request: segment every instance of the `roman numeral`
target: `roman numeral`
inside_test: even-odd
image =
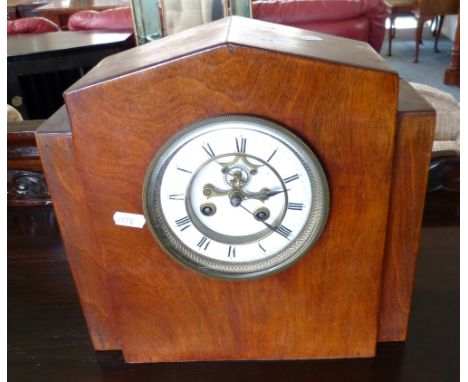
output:
[[[292,232],[291,230],[286,227],[282,225],[276,227],[276,232],[285,237],[286,238],[288,238]]]
[[[269,161],[273,158],[277,151],[277,149],[275,149],[270,156],[267,161],[267,162],[271,162]]]
[[[180,171],[187,173],[192,174],[192,171],[182,168],[177,166],[177,169]]]
[[[168,197],[171,200],[183,200],[181,201],[185,200],[184,195],[185,194],[169,194]]]
[[[215,155],[215,154],[209,143],[207,143],[202,145],[203,150],[209,155],[207,156],[214,157]]]
[[[298,179],[299,177],[299,175],[297,174],[293,174],[295,175],[292,175],[284,179],[283,180],[284,183],[288,183]]]
[[[259,248],[264,252],[266,252],[265,248],[259,243],[258,244]]]
[[[235,138],[236,144],[237,152],[241,153],[245,153],[246,151],[246,138],[242,138],[241,136],[240,140],[237,138]]]
[[[181,231],[183,231],[191,226],[191,222],[189,217],[187,216],[184,217],[179,219],[175,221],[176,225],[180,228]]]
[[[303,210],[304,206],[304,204],[302,203],[288,203],[288,204],[287,208],[291,210]]]
[[[228,255],[228,257],[232,257],[232,258],[236,257],[236,248],[232,246],[229,246]]]
[[[200,248],[204,247],[202,248],[205,250],[207,250],[208,247],[211,242],[206,236],[203,236],[200,240],[197,245]]]

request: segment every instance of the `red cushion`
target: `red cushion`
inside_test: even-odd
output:
[[[313,31],[330,34],[337,36],[343,37],[365,42],[369,42],[370,28],[369,19],[363,16],[358,18],[338,21],[318,22],[312,22],[296,24],[296,27]]]
[[[88,10],[78,12],[71,15],[68,21],[68,30],[97,30],[133,32],[133,20],[130,7],[122,7],[107,10],[100,12]]]
[[[254,18],[288,25],[314,21],[330,21],[346,19],[358,17],[363,14],[363,4],[362,0],[344,0],[335,1],[313,0],[272,0],[260,1],[253,2],[252,7]]]
[[[387,8],[383,0],[260,0],[252,2],[253,17],[258,19],[336,35],[368,42],[376,51],[380,51],[385,33],[385,23],[388,13]]]
[[[45,18],[41,17],[31,17],[27,18],[22,18],[8,21],[7,28],[7,34],[10,35],[26,33],[40,33],[58,31],[60,30],[59,26],[51,21]]]

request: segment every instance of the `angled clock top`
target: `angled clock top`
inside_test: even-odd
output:
[[[212,23],[199,26],[106,58],[66,91],[69,92],[141,70],[189,55],[223,46],[228,49],[233,45],[262,49],[311,58],[352,66],[359,68],[396,73],[386,61],[366,43],[353,40],[262,21],[233,16]]]

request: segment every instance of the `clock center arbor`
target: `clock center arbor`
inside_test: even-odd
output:
[[[425,173],[430,155],[435,112],[365,43],[240,17],[233,17],[197,27],[107,58],[65,92],[66,105],[40,127],[37,139],[69,260],[93,343],[97,350],[121,349],[127,362],[262,359],[300,359],[374,356],[377,340],[403,340],[405,336],[424,195]]]

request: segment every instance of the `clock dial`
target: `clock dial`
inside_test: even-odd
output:
[[[170,255],[191,268],[210,275],[227,278],[238,279],[264,276],[284,268],[308,251],[318,238],[325,224],[328,212],[328,187],[324,173],[316,157],[301,140],[280,126],[264,119],[245,116],[224,116],[203,121],[185,129],[166,144],[155,157],[148,170],[143,191],[143,206],[149,227],[160,244]]]

